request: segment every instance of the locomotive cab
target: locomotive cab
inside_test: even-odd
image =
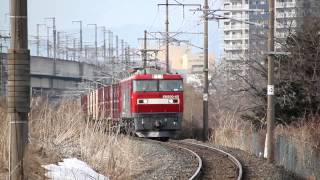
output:
[[[181,128],[181,124],[183,109],[183,81],[181,75],[161,74],[141,74],[134,77],[132,81],[133,87],[131,99],[132,109],[132,116],[134,123],[134,128],[137,135],[141,137],[174,137],[178,132]]]

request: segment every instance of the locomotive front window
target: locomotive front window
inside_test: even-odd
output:
[[[134,80],[133,83],[133,89],[134,91],[151,92],[158,91],[158,84],[157,80]]]
[[[183,91],[183,84],[182,80],[160,80],[159,83],[159,91]]]

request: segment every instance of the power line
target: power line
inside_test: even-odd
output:
[[[158,4],[158,6],[166,6],[166,19],[165,23],[166,27],[166,37],[165,35],[166,41],[166,72],[169,73],[170,73],[169,55],[170,50],[169,49],[169,6],[182,6],[184,8],[186,6],[200,6],[201,8],[201,5],[197,4],[183,4],[179,2],[175,1],[178,3],[174,4],[169,4],[169,0],[166,0],[166,3],[164,4]]]

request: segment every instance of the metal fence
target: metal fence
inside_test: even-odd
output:
[[[289,137],[284,135],[277,135],[275,138],[275,149],[274,156],[276,164],[282,166],[286,169],[304,178],[316,179],[320,179],[320,148],[315,146],[310,143],[303,141],[293,137]],[[215,143],[222,145],[241,149],[250,153],[254,154],[259,157],[263,156],[265,142],[265,134],[260,132],[237,131],[229,130],[217,130],[215,137]]]

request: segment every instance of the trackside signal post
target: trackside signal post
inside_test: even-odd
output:
[[[10,48],[8,51],[8,91],[7,95],[8,115],[8,119],[10,132],[9,139],[9,172],[10,180],[21,180],[26,178],[23,173],[23,169],[25,148],[28,142],[28,114],[30,106],[30,51],[28,50],[27,9],[27,0],[11,0],[11,8],[10,12],[11,24],[11,39]]]

